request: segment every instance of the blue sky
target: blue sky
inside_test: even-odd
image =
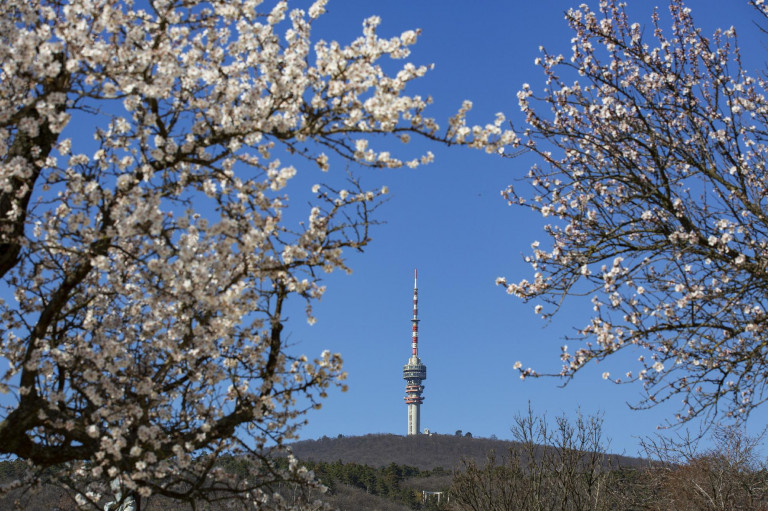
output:
[[[462,148],[445,148],[414,140],[436,154],[436,163],[416,170],[356,171],[367,186],[388,185],[392,195],[378,217],[387,223],[373,230],[373,242],[363,254],[350,254],[351,276],[335,273],[324,280],[329,290],[315,310],[319,322],[310,328],[297,311],[286,329],[297,350],[312,355],[326,348],[343,354],[348,375],[349,392],[332,392],[321,410],[309,413],[309,424],[301,430],[301,438],[372,433],[405,433],[407,420],[402,367],[409,355],[413,268],[419,269],[420,309],[420,354],[428,369],[421,427],[448,434],[460,429],[481,436],[508,438],[515,413],[524,411],[529,400],[536,411],[553,415],[602,412],[612,451],[636,455],[639,438],[653,433],[671,414],[671,408],[632,412],[626,403],[639,401],[640,386],[618,386],[601,379],[602,372],[623,373],[631,361],[624,359],[586,368],[564,389],[556,379],[521,380],[511,366],[518,360],[541,371],[558,370],[561,339],[583,322],[590,304],[577,300],[568,301],[554,322],[546,324],[533,313],[533,304],[524,304],[494,284],[496,277],[504,275],[512,281],[530,277],[530,268],[521,260],[534,240],[543,239],[542,222],[525,210],[507,206],[499,192],[526,172],[533,160],[529,155],[507,160]],[[474,101],[470,122],[485,124],[500,110],[518,126],[522,125],[515,95],[523,83],[541,84],[542,74],[533,62],[542,44],[551,52],[569,53],[571,35],[561,14],[578,1],[484,0],[470,3],[451,0],[330,0],[327,13],[316,23],[314,36],[346,42],[359,35],[364,17],[381,15],[380,35],[395,36],[407,29],[423,29],[410,61],[436,66],[412,91],[434,96],[432,114],[443,126],[465,98]],[[752,24],[755,17],[746,0],[690,1],[696,21],[709,34],[718,26],[736,26],[747,55],[747,67],[760,68],[767,37]],[[629,0],[633,20],[648,25],[653,1]],[[752,417],[751,426],[756,430],[765,425],[768,409]]]

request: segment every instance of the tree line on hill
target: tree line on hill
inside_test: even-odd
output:
[[[430,509],[422,506],[420,497],[414,489],[404,485],[405,480],[417,478],[428,478],[433,475],[442,475],[449,472],[439,468],[429,471],[406,465],[398,465],[394,463],[378,468],[352,463],[344,463],[338,461],[333,463],[319,462],[305,462],[307,467],[315,472],[316,476],[328,487],[328,494],[333,495],[341,485],[351,486],[363,490],[368,494],[380,496],[402,504],[411,509]]]

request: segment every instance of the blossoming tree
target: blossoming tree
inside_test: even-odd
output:
[[[640,381],[646,396],[636,405],[645,408],[678,396],[682,401],[677,419],[683,422],[708,413],[740,419],[767,399],[768,374],[768,169],[768,113],[767,82],[760,74],[750,74],[743,65],[734,29],[720,30],[708,38],[695,26],[690,10],[679,0],[670,1],[671,30],[664,30],[660,15],[654,14],[652,30],[630,22],[623,6],[614,0],[603,0],[597,13],[584,6],[568,12],[566,18],[574,34],[571,58],[544,52],[538,62],[546,76],[546,90],[539,96],[528,85],[517,95],[527,123],[525,143],[542,161],[530,169],[525,184],[505,190],[509,202],[531,208],[552,221],[546,227],[548,243],[535,243],[528,259],[536,276],[515,284],[499,279],[509,293],[537,302],[536,311],[546,317],[556,313],[564,298],[574,295],[590,295],[594,313],[579,329],[580,346],[574,351],[563,350],[562,376],[571,377],[587,364],[621,353],[638,355],[639,364],[624,376],[602,375],[617,382]],[[761,0],[752,4],[764,16]],[[537,373],[520,367],[523,377]]]
[[[108,484],[117,480],[122,495],[138,498],[152,494],[190,502],[239,496],[252,507],[292,507],[273,493],[275,483],[290,481],[311,489],[313,479],[292,463],[283,472],[263,457],[263,447],[277,447],[293,437],[302,415],[343,379],[340,355],[324,352],[314,360],[287,350],[282,334],[286,302],[291,296],[305,300],[310,321],[312,303],[324,293],[317,273],[347,268],[342,251],[367,245],[372,213],[385,190],[364,190],[355,181],[344,187],[307,184],[311,199],[302,223],[286,220],[299,214],[287,196],[298,171],[321,173],[344,159],[369,167],[416,166],[431,160],[430,152],[407,160],[371,146],[385,136],[407,142],[410,134],[494,150],[514,139],[500,128],[503,117],[484,127],[465,126],[466,104],[443,131],[423,113],[429,99],[404,94],[406,85],[427,71],[408,62],[392,75],[383,71],[382,59],[405,59],[418,34],[412,30],[390,39],[377,36],[378,18],[366,19],[361,36],[348,45],[309,39],[313,21],[324,12],[325,1],[318,0],[306,11],[289,9],[286,1],[234,0],[7,0],[0,3],[0,270],[2,281],[0,351],[8,369],[1,376],[0,452],[29,460],[75,490],[81,502],[97,504]],[[250,456],[249,476],[236,478],[215,461],[220,454]]]

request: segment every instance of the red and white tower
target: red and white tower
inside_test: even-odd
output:
[[[422,381],[426,379],[426,367],[421,361],[418,356],[418,302],[417,271],[414,269],[414,284],[413,307],[412,330],[412,355],[408,362],[404,367],[403,372],[403,377],[406,381],[406,394],[405,401],[408,407],[408,435],[414,435],[419,434],[420,426],[420,406],[423,402],[422,394],[424,389]]]

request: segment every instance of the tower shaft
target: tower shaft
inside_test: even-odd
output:
[[[403,370],[403,377],[406,381],[406,394],[405,401],[408,406],[408,435],[414,435],[419,433],[420,427],[420,406],[423,402],[422,394],[424,389],[422,381],[426,379],[426,366],[423,364],[418,356],[418,302],[417,271],[414,269],[414,284],[413,307],[412,330],[412,355]]]

